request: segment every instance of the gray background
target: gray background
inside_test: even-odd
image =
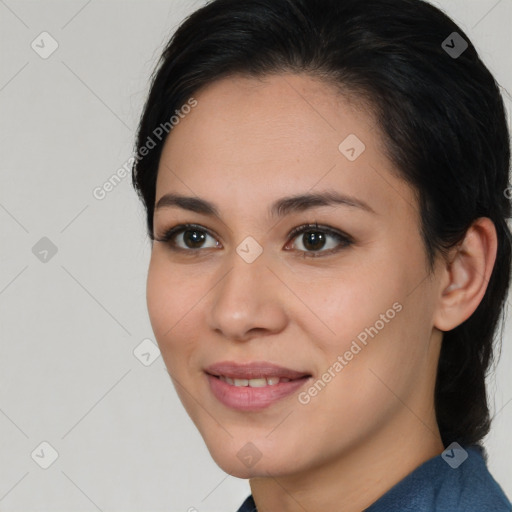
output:
[[[166,40],[184,17],[205,2],[181,0],[152,1],[88,0],[44,1],[0,0],[0,166],[1,170],[0,205],[0,511],[151,510],[186,511],[193,507],[200,512],[235,510],[249,493],[249,482],[228,476],[213,463],[201,438],[181,406],[156,349],[143,340],[154,340],[146,310],[144,285],[151,248],[145,234],[144,213],[131,186],[129,175],[101,200],[95,198],[92,191],[110,178],[131,156],[136,126],[148,87],[148,78]],[[512,91],[511,54],[512,0],[434,1],[458,22],[478,48],[481,56],[504,88]],[[512,410],[512,345],[510,321],[505,330],[505,341],[496,376],[488,381],[496,420],[485,442],[490,454],[489,470],[512,498],[512,474],[510,470]],[[58,49],[44,60],[41,56],[55,44],[45,31],[58,43]],[[59,456],[46,470],[41,467],[52,462],[52,450],[41,442],[48,442]],[[505,99],[510,113],[511,102],[509,93]]]

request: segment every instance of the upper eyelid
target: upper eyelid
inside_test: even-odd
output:
[[[341,241],[345,240],[353,242],[353,238],[343,231],[336,228],[314,222],[315,223],[305,223],[295,227],[287,233],[287,238],[293,239],[309,229],[313,231],[314,230],[322,231],[331,236],[336,237]],[[191,229],[197,229],[198,231],[202,231],[217,239],[222,238],[212,230],[198,224],[190,223],[185,223],[181,224],[178,224],[168,229],[164,229],[163,235],[154,240],[164,241],[168,233],[172,232],[171,239],[184,232]],[[190,251],[195,251],[191,249]]]
[[[172,232],[172,237],[182,233],[187,230],[196,229],[199,231],[203,231],[209,235],[217,239],[222,238],[214,231],[198,224],[190,223],[184,223],[182,224],[178,224],[170,228],[164,228],[162,234],[158,239],[162,239],[166,237],[168,233]],[[154,238],[157,240],[157,237]]]

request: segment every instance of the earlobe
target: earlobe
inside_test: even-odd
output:
[[[476,220],[468,229],[462,242],[452,250],[448,259],[441,270],[444,274],[437,306],[434,317],[434,326],[442,331],[448,331],[453,329],[469,318],[477,308],[485,293],[495,263],[497,248],[497,236],[495,227],[491,219],[482,217]]]

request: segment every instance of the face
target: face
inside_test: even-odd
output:
[[[174,127],[165,144],[158,172],[153,244],[147,283],[147,302],[152,327],[166,365],[184,407],[202,435],[215,462],[228,473],[243,478],[298,473],[342,458],[358,444],[404,435],[414,419],[403,403],[420,415],[430,409],[436,358],[432,321],[437,287],[436,277],[429,276],[414,191],[397,176],[390,161],[383,154],[381,137],[369,111],[348,101],[329,85],[305,75],[281,74],[259,79],[240,77],[219,80],[195,94],[197,105]],[[196,198],[196,202],[172,199],[168,194]],[[317,197],[289,200],[285,198],[311,195]]]

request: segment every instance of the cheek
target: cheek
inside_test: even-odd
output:
[[[359,269],[339,275],[328,283],[310,285],[307,291],[308,303],[329,329],[330,334],[321,323],[310,338],[315,345],[316,356],[313,360],[322,361],[323,366],[318,368],[320,374],[330,369],[339,385],[329,386],[332,393],[341,393],[350,403],[350,397],[367,397],[370,402],[375,402],[375,397],[390,394],[379,380],[379,376],[387,383],[398,390],[407,386],[416,371],[421,371],[431,333],[431,299],[428,285],[425,281],[425,272],[422,259],[418,256],[418,265],[405,264],[404,258],[391,257],[392,250],[369,263],[359,262]]]
[[[399,296],[392,293],[387,296],[367,302],[367,306],[358,311],[354,310],[345,325],[339,324],[341,333],[337,347],[328,347],[329,356],[326,362],[327,369],[338,361],[338,356],[342,357],[341,365],[337,365],[335,384],[327,391],[331,395],[324,403],[340,404],[340,413],[347,414],[362,428],[365,421],[371,423],[373,415],[390,413],[401,407],[399,397],[406,402],[418,382],[423,380],[428,372],[427,365],[431,326],[424,318],[429,314],[424,310],[429,307],[424,301],[421,289],[418,296],[400,297],[400,300],[394,301]]]
[[[175,288],[178,283],[175,282],[170,278],[171,274],[164,271],[164,266],[159,260],[158,256],[153,252],[150,262],[147,278],[146,292],[147,308],[154,334],[160,344],[164,337],[165,332],[173,325],[172,320],[175,315],[176,297]]]
[[[146,293],[147,307],[151,325],[166,365],[171,371],[171,366],[179,367],[179,363],[185,355],[191,351],[194,345],[194,337],[197,337],[197,322],[193,319],[198,310],[194,308],[200,297],[200,291],[195,292],[190,279],[182,272],[176,272],[160,254],[154,254],[151,259],[147,279]]]
[[[408,279],[405,272],[394,272],[387,262],[377,265],[373,262],[365,264],[360,262],[355,267],[351,266],[349,271],[342,269],[332,272],[329,279],[318,281],[312,280],[296,285],[297,294],[304,298],[309,308],[315,313],[318,320],[317,336],[312,337],[312,341],[316,342],[329,354],[333,353],[342,354],[349,349],[352,341],[359,338],[362,343],[371,335],[367,331],[375,332],[375,323],[377,332],[384,332],[391,323],[395,323],[398,316],[397,312],[403,299],[406,294]]]

